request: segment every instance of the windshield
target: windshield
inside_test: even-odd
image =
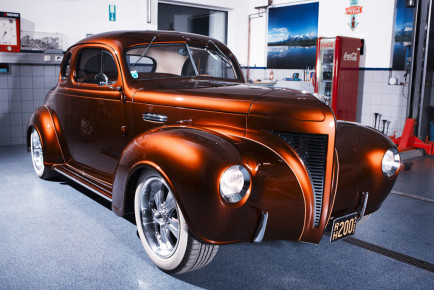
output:
[[[181,77],[199,77],[215,78],[229,80],[238,80],[237,72],[231,59],[223,53],[220,49],[216,49],[215,45],[211,47],[206,47],[190,46],[186,44],[151,44],[150,45],[136,46],[129,49],[125,55],[132,78],[139,80],[160,78]]]

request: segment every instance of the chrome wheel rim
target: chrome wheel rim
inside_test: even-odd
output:
[[[176,250],[180,237],[179,219],[177,203],[170,189],[162,178],[158,177],[150,177],[144,184],[140,193],[140,220],[144,235],[149,246],[157,255],[163,258],[169,258]]]
[[[44,164],[42,146],[39,135],[36,129],[33,129],[32,133],[31,134],[31,151],[33,163],[36,170],[39,171],[43,168]]]

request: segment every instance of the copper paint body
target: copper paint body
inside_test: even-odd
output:
[[[381,172],[381,160],[387,149],[395,146],[388,138],[375,131],[354,124],[337,122],[330,108],[312,96],[301,92],[283,89],[253,87],[246,84],[239,70],[239,79],[230,83],[204,82],[194,78],[160,79],[137,81],[131,77],[124,56],[125,50],[132,45],[149,43],[156,34],[158,43],[184,43],[205,45],[210,38],[195,35],[156,31],[142,32],[113,32],[90,37],[71,47],[71,72],[66,80],[60,77],[58,83],[47,95],[44,106],[34,111],[29,123],[29,132],[33,126],[40,132],[46,167],[60,171],[85,184],[112,201],[112,210],[121,217],[132,211],[135,182],[140,171],[150,167],[160,172],[172,188],[190,229],[194,235],[210,243],[222,244],[235,242],[252,241],[262,212],[270,213],[264,239],[298,240],[318,243],[331,216],[339,216],[357,209],[361,192],[369,192],[367,214],[377,210],[389,193],[396,179],[396,174],[388,179]],[[283,132],[327,135],[327,146],[323,198],[319,227],[312,227],[314,202],[312,184],[304,163],[293,149],[273,132]],[[74,80],[78,52],[85,47],[99,47],[108,50],[116,61],[118,78],[112,87],[122,87],[121,91],[94,84],[78,83]],[[223,171],[233,165],[243,165],[250,171],[251,186],[245,198],[238,203],[230,205],[223,201],[219,192],[219,179]],[[167,122],[150,122],[142,119],[143,112],[168,116]],[[237,63],[231,52],[222,44],[214,40],[217,45]]]

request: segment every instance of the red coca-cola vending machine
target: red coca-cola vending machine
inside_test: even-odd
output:
[[[356,38],[338,36],[333,38],[319,37],[317,41],[316,64],[316,72],[315,93],[319,94],[328,104],[333,110],[337,120],[356,121],[358,85],[359,63],[363,45],[363,40]]]

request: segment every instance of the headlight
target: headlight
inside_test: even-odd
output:
[[[231,203],[235,203],[241,200],[246,194],[250,186],[250,176],[246,168],[239,165],[235,165],[230,167],[224,171],[220,178],[219,186],[221,195],[224,200]]]
[[[394,175],[397,171],[400,165],[400,156],[398,150],[395,148],[391,148],[386,151],[386,152],[383,157],[382,162],[382,170],[384,175],[388,177],[390,177]]]

